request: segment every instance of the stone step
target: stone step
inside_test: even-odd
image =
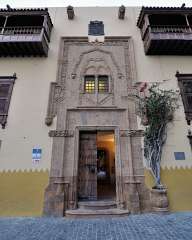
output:
[[[94,210],[78,208],[79,209],[71,210],[67,210],[65,214],[66,217],[69,218],[92,218],[109,217],[124,217],[129,215],[129,211],[128,210],[124,210],[116,208],[107,209],[99,210]]]
[[[114,201],[110,201],[104,200],[106,201],[79,201],[78,203],[78,207],[82,209],[98,210],[107,209],[112,209],[117,207],[116,202]]]

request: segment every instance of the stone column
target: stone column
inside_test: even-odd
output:
[[[51,167],[48,187],[45,190],[44,202],[43,215],[48,216],[56,216],[60,217],[64,216],[65,209],[67,208],[68,198],[69,198],[68,194],[70,185],[70,179],[68,178],[64,178],[64,159],[65,145],[66,137],[70,137],[74,136],[74,132],[73,131],[65,130],[53,130],[55,131],[50,131],[49,136],[54,138],[53,139],[53,147],[52,154]]]

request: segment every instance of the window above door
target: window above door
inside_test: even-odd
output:
[[[104,75],[100,75],[99,77],[98,75],[98,92],[101,93],[108,93],[109,91],[109,80],[108,76]]]
[[[109,76],[105,75],[85,75],[84,78],[84,92],[87,93],[91,94],[98,93],[108,93],[109,91]]]
[[[85,93],[95,93],[95,76],[93,75],[86,75],[84,78],[84,87]]]

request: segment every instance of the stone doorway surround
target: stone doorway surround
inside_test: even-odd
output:
[[[134,58],[133,43],[131,37],[112,37],[106,38],[104,43],[88,43],[88,38],[61,38],[60,53],[58,64],[58,68],[57,81],[52,83],[50,87],[49,101],[46,122],[47,125],[51,125],[54,117],[57,116],[57,123],[56,130],[49,131],[49,136],[53,138],[52,157],[49,184],[45,191],[44,205],[43,214],[47,216],[64,216],[67,209],[76,209],[78,201],[77,194],[78,169],[79,147],[79,132],[92,130],[101,131],[114,131],[115,137],[116,199],[117,208],[126,209],[133,213],[138,213],[150,211],[151,206],[149,192],[145,185],[144,172],[141,149],[141,138],[143,135],[143,131],[138,129],[134,98],[132,98],[132,88],[136,79],[136,70],[134,62]],[[109,94],[101,100],[88,97],[82,91],[82,68],[89,69],[92,63],[96,62],[96,65],[105,63],[110,76],[110,81],[111,90]],[[122,82],[120,86],[116,81]],[[122,64],[117,62],[122,61]]]
[[[106,127],[108,126],[87,126],[85,127],[81,126],[76,128],[76,138],[79,139],[79,136],[80,132],[86,131],[97,131],[108,132],[106,131],[114,132],[115,148],[115,163],[116,181],[116,203],[117,207],[122,208],[123,208],[123,195],[121,185],[119,181],[117,179],[122,175],[121,173],[122,165],[121,167],[120,154],[119,156],[120,150],[120,144],[118,136],[119,136],[119,128],[114,126]],[[78,157],[75,160],[75,164],[74,171],[75,169],[74,175],[78,175],[78,168],[79,144],[77,144],[76,147],[75,152],[78,154],[74,154]]]

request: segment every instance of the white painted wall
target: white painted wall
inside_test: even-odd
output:
[[[52,8],[49,10],[54,27],[52,33],[49,54],[48,58],[0,58],[0,75],[11,75],[16,71],[17,77],[14,87],[10,106],[7,126],[4,130],[0,129],[0,139],[2,143],[0,151],[0,170],[50,169],[51,155],[52,139],[48,137],[48,131],[55,128],[55,122],[51,127],[47,127],[44,123],[48,100],[49,86],[51,82],[56,80],[57,64],[60,36],[87,36],[89,20],[99,20],[104,22],[105,32],[105,36],[132,36],[134,44],[137,73],[137,77],[136,81],[143,82],[163,82],[163,86],[174,89],[178,89],[177,82],[175,75],[177,70],[183,73],[191,73],[192,60],[192,56],[185,57],[179,56],[145,56],[139,29],[136,27],[136,23],[140,9],[131,7],[126,9],[126,17],[123,21],[118,19],[118,8],[114,7],[93,7],[89,8],[75,8],[75,20],[68,20],[65,8]],[[163,155],[162,166],[184,166],[192,166],[191,151],[187,137],[187,126],[183,112],[183,107],[181,103],[181,108],[177,111],[174,123],[169,125],[169,134],[166,147]],[[42,147],[42,159],[39,165],[32,164],[32,148],[36,146]],[[187,160],[183,161],[174,161],[174,151],[181,151],[186,153]]]

